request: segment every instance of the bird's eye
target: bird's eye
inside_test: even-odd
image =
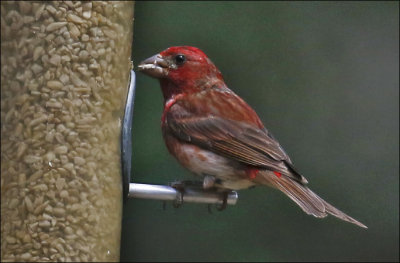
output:
[[[181,65],[185,63],[186,59],[186,57],[184,55],[180,54],[175,56],[175,60],[177,65]]]

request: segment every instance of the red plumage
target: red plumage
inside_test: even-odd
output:
[[[194,173],[208,179],[204,181],[204,187],[210,187],[210,178],[215,178],[213,186],[225,189],[242,189],[257,185],[266,185],[280,190],[300,206],[306,213],[319,217],[324,217],[331,214],[341,219],[366,228],[366,226],[335,208],[314,193],[306,186],[307,180],[296,171],[289,157],[274,137],[268,132],[255,112],[247,103],[226,86],[221,73],[206,55],[198,48],[185,46],[169,48],[141,63],[138,69],[146,74],[159,79],[164,99],[164,109],[162,117],[162,128],[164,140],[169,151],[182,165]]]

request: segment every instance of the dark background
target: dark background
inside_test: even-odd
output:
[[[135,20],[133,58],[135,64],[171,46],[180,45],[191,45],[202,49],[220,69],[229,87],[248,102],[257,112],[267,128],[274,134],[291,157],[295,165],[309,181],[310,188],[334,205],[368,226],[368,231],[330,216],[324,219],[317,219],[307,215],[288,198],[278,191],[262,187],[240,191],[238,204],[222,212],[208,213],[206,205],[184,204],[181,209],[173,209],[170,203],[164,212],[160,201],[138,199],[129,201],[124,207],[121,252],[121,261],[399,261],[399,30],[399,2],[143,2],[135,3]],[[194,178],[167,153],[160,130],[160,119],[162,111],[162,95],[157,81],[138,72],[134,127],[133,182],[164,184],[179,179]]]

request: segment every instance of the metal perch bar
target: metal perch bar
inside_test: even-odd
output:
[[[180,193],[174,188],[169,186],[161,185],[154,185],[134,183],[129,183],[129,192],[128,197],[132,198],[153,199],[159,200],[172,201],[177,200]],[[183,197],[183,202],[201,203],[214,204],[223,204],[223,193],[219,192],[210,191],[204,190],[198,187],[185,187]],[[231,205],[235,205],[238,199],[238,195],[236,191],[232,191],[228,193],[227,200],[227,204]]]

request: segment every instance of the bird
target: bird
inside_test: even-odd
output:
[[[164,107],[161,119],[161,126],[163,138],[169,153],[176,158],[181,165],[202,179],[202,188],[207,189],[241,190],[260,185],[267,186],[280,190],[298,205],[305,213],[319,218],[323,218],[330,214],[340,219],[354,224],[363,228],[368,228],[364,224],[349,216],[324,200],[307,187],[308,181],[294,166],[289,156],[271,133],[267,130],[257,114],[247,103],[227,86],[221,72],[201,49],[190,46],[174,46],[166,49],[157,54],[146,59],[138,65],[138,70],[146,75],[159,80],[164,102]]]

